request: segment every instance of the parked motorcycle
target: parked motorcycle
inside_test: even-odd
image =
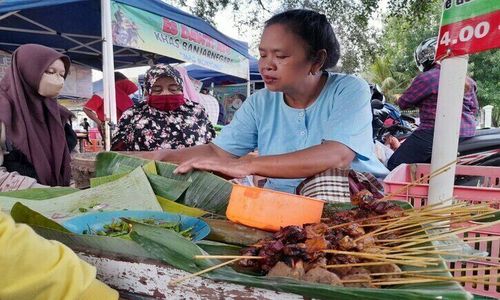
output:
[[[386,136],[390,134],[399,140],[403,140],[413,132],[417,128],[415,118],[401,113],[397,107],[385,102],[385,98],[383,94],[376,85],[371,85],[372,98],[371,103],[373,118],[372,122],[373,130],[373,139],[383,143]],[[459,164],[490,166],[500,166],[500,128],[491,128],[489,129],[481,129],[477,130],[475,136],[464,140],[459,143],[458,150]]]

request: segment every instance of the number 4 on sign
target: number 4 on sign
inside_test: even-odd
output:
[[[439,43],[441,45],[443,45],[448,46],[450,43],[450,35],[449,31],[446,31],[443,35]]]

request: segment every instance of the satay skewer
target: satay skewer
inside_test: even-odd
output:
[[[433,177],[441,174],[447,171],[451,166],[457,162],[457,159],[439,168],[425,176],[422,177],[406,185],[394,192],[388,195],[384,196],[381,200],[390,200],[390,198],[403,192],[407,190],[411,187],[420,184],[425,181],[428,180]]]
[[[208,268],[195,273],[190,274],[187,276],[174,280],[170,281],[170,283],[168,284],[175,285],[176,285],[184,281],[189,279],[200,275],[211,271],[236,262],[242,258],[236,258],[231,260],[230,260],[214,266]]]
[[[383,282],[379,282],[371,283],[376,286],[400,285],[404,284],[423,283],[446,281],[469,282],[482,284],[489,285],[496,285],[496,286],[500,285],[499,283],[495,282],[479,280],[475,280],[471,278],[447,277],[438,277],[438,276],[430,278],[428,277],[423,277],[415,275],[415,277],[421,277],[418,279],[396,280]]]
[[[397,275],[409,274],[428,273],[432,273],[451,272],[449,273],[456,271],[485,271],[496,270],[500,270],[500,267],[488,267],[484,268],[458,268],[450,270],[451,269],[437,269],[417,270],[409,271],[393,272],[371,273],[370,276],[378,276]]]
[[[247,256],[229,255],[197,255],[193,257],[196,259],[239,259],[261,259],[265,257],[257,256]]]
[[[482,224],[465,228],[450,231],[444,234],[439,235],[430,237],[425,240],[428,242],[433,241],[440,240],[445,237],[453,236],[458,234],[476,230],[483,228],[492,226],[500,223],[500,219],[496,221]],[[407,243],[400,245],[393,247],[395,248],[405,248],[422,243],[424,242],[409,242],[411,243]]]

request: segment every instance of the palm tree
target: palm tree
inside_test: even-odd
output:
[[[389,61],[386,57],[376,57],[374,63],[370,66],[366,76],[370,82],[378,85],[382,90],[385,96],[388,101],[394,103],[398,96],[400,94],[404,91],[405,87],[409,84],[409,79],[400,72],[394,71]]]

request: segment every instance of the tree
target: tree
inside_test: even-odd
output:
[[[500,115],[500,80],[499,82],[500,74],[500,50],[497,49],[492,51],[488,51],[476,54],[472,54],[469,59],[469,73],[476,82],[478,87],[478,99],[481,106],[490,105],[494,105],[497,110],[497,115]]]
[[[369,21],[376,13],[380,3],[385,0],[282,0],[272,3],[278,3],[274,6],[259,0],[197,0],[189,2],[185,0],[171,0],[165,2],[186,8],[196,15],[213,24],[216,12],[227,7],[232,7],[234,13],[236,26],[242,31],[246,28],[253,28],[262,29],[263,21],[270,17],[273,13],[294,8],[303,8],[315,10],[324,13],[332,24],[341,42],[343,58],[340,62],[342,71],[350,73],[361,71],[374,57],[376,31],[370,26]],[[408,15],[420,15],[429,10],[428,0],[389,0],[390,15],[401,17]],[[251,44],[255,45],[255,40]]]

